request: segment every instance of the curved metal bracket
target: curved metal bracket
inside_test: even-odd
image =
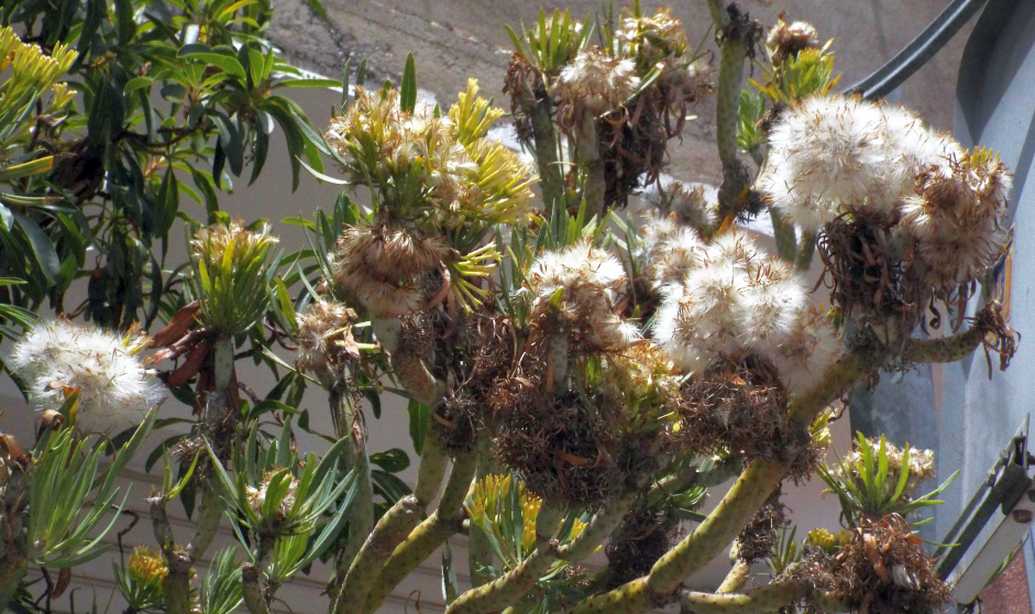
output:
[[[928,61],[976,14],[985,6],[988,0],[953,0],[922,32],[886,63],[867,77],[847,89],[845,93],[856,93],[869,100],[882,98],[894,90]]]

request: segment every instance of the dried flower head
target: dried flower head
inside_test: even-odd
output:
[[[353,296],[376,317],[397,316],[420,311],[428,307],[432,298],[438,295],[445,282],[442,272],[450,251],[438,238],[424,237],[413,231],[384,227],[355,226],[346,229],[338,241],[332,266],[335,282],[347,293]]]
[[[838,535],[833,553],[817,548],[807,556],[812,572],[804,579],[819,591],[827,593],[852,611],[864,610],[874,614],[897,614],[903,612],[939,612],[950,599],[950,592],[944,581],[939,578],[933,558],[925,551],[922,539],[903,518],[897,515],[890,515],[877,519],[866,519],[846,536]]]
[[[660,289],[667,285],[683,281],[688,273],[704,265],[707,252],[707,245],[700,237],[697,231],[688,226],[680,225],[672,215],[664,216],[650,213],[644,220],[642,227],[642,234],[644,257],[648,275],[655,289]]]
[[[624,321],[616,312],[614,304],[619,291],[626,282],[624,267],[618,259],[604,251],[584,242],[562,250],[544,253],[532,265],[527,275],[527,281],[534,298],[533,309],[542,313],[554,307],[577,335],[599,350],[621,349],[639,338],[638,330],[632,323]]]
[[[131,335],[121,336],[93,327],[81,326],[62,320],[36,323],[12,349],[9,364],[26,382],[31,402],[38,411],[62,407],[67,393],[78,392],[78,407],[75,419],[76,427],[87,432],[114,432],[139,424],[147,411],[165,399],[166,389],[152,371],[145,368],[137,355],[146,340]]]
[[[359,349],[352,333],[352,325],[356,320],[356,313],[342,303],[319,299],[309,305],[306,310],[297,316],[298,328],[296,336],[299,346],[297,365],[300,370],[308,371],[320,377],[334,381],[344,377],[346,367],[359,358]]]
[[[128,560],[127,567],[128,574],[135,582],[148,586],[160,587],[163,581],[168,574],[168,568],[162,554],[158,551],[146,546],[136,546]]]
[[[641,85],[634,60],[612,57],[597,47],[581,50],[573,61],[562,70],[553,88],[553,94],[557,99],[562,125],[573,126],[584,113],[595,117],[622,107],[636,92]]]
[[[771,348],[765,355],[776,368],[786,389],[793,392],[806,390],[823,377],[826,372],[844,353],[844,344],[828,314],[815,307],[806,307],[799,311],[791,327],[788,335],[778,344]]]
[[[773,64],[778,65],[806,48],[818,48],[820,44],[815,26],[803,21],[795,21],[789,24],[781,14],[774,26],[770,30],[766,39],[766,48]]]
[[[979,278],[1001,257],[1008,241],[1008,233],[1006,228],[1007,200],[1012,181],[1009,172],[996,153],[979,147],[925,168],[917,177],[916,195],[907,198],[903,208],[902,224],[917,243],[917,253],[924,266],[924,279],[933,287],[949,289]]]

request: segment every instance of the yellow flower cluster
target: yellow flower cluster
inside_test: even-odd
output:
[[[535,546],[536,538],[536,523],[543,503],[542,499],[529,492],[524,483],[513,479],[511,475],[489,474],[477,481],[466,503],[467,510],[471,519],[494,532],[497,540],[506,544],[525,555],[531,553]],[[520,502],[522,527],[506,527],[505,523],[514,516],[510,513],[509,506],[514,494],[512,488],[517,488],[516,499]],[[580,519],[576,519],[564,541],[569,541],[578,537],[588,525]],[[520,544],[509,543],[508,535],[516,535],[520,529]]]
[[[192,255],[196,260],[203,260],[213,269],[227,257],[236,264],[249,259],[259,252],[263,253],[278,242],[278,238],[270,234],[270,229],[265,225],[255,231],[246,229],[236,222],[227,224],[215,224],[197,231],[190,244]]]
[[[808,532],[806,543],[809,545],[824,551],[828,553],[832,553],[849,543],[852,538],[852,534],[850,531],[843,529],[835,533],[823,528],[817,528]]]
[[[412,112],[401,109],[399,92],[393,89],[370,92],[361,88],[345,113],[333,119],[325,136],[328,142],[337,152],[351,181],[374,189],[384,219],[416,223],[425,231],[457,233],[473,230],[475,235],[492,223],[521,224],[527,221],[533,198],[531,187],[534,177],[517,155],[498,142],[487,138],[488,131],[504,113],[480,96],[477,81],[472,78],[446,115],[436,109],[418,105]]]
[[[639,66],[648,68],[668,59],[682,57],[688,51],[688,41],[680,20],[674,17],[667,8],[661,8],[652,16],[628,14],[622,19],[621,26],[615,33],[616,38],[625,46],[623,50],[630,56],[635,57]]]
[[[134,550],[128,561],[127,567],[129,575],[135,582],[146,585],[155,586],[160,585],[168,573],[168,568],[161,553],[146,546],[138,546]]]
[[[0,27],[0,75],[4,75],[4,79],[0,86],[0,113],[15,112],[36,100],[38,96],[49,89],[52,95],[51,110],[59,109],[69,103],[74,96],[65,84],[56,84],[57,80],[70,68],[77,58],[77,52],[64,43],[56,43],[49,56],[38,45],[23,43],[15,31],[9,26]]]

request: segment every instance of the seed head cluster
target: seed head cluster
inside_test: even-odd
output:
[[[113,433],[140,423],[147,411],[162,401],[166,395],[165,387],[152,371],[146,368],[137,355],[146,340],[132,336],[122,336],[90,326],[81,326],[62,320],[37,323],[12,349],[8,364],[25,380],[32,405],[37,410],[60,409],[68,393],[79,392],[76,426],[84,432]]]

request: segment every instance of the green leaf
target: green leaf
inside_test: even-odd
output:
[[[430,425],[430,408],[427,406],[410,398],[407,409],[409,414],[409,431],[415,450],[418,454],[422,454],[423,445]]]
[[[54,155],[48,155],[18,164],[13,165],[0,169],[0,181],[8,182],[19,178],[43,174],[49,172],[53,169],[54,161]]]
[[[408,468],[410,464],[410,460],[406,452],[398,448],[393,448],[384,451],[370,454],[369,461],[379,466],[387,472],[392,473],[398,473]]]
[[[320,78],[296,78],[292,79],[285,79],[277,82],[272,86],[275,88],[283,87],[295,89],[334,89],[342,87],[342,82],[334,79]]]
[[[120,47],[125,45],[134,37],[136,26],[134,22],[134,10],[132,0],[115,0],[115,6],[118,29],[118,40]]]
[[[49,238],[34,220],[14,212],[13,217],[26,236],[33,252],[33,255],[48,283],[53,284],[60,272],[60,260],[54,246]]]
[[[341,186],[352,185],[349,181],[329,176],[313,168],[300,157],[296,157],[298,163],[311,175],[320,182]]]
[[[238,59],[231,54],[213,50],[203,45],[189,45],[183,47],[178,55],[219,67],[225,72],[243,81],[247,80],[246,72]]]
[[[412,52],[407,55],[404,69],[400,92],[400,109],[405,112],[410,113],[414,111],[416,104],[417,92],[415,68],[415,58]]]

